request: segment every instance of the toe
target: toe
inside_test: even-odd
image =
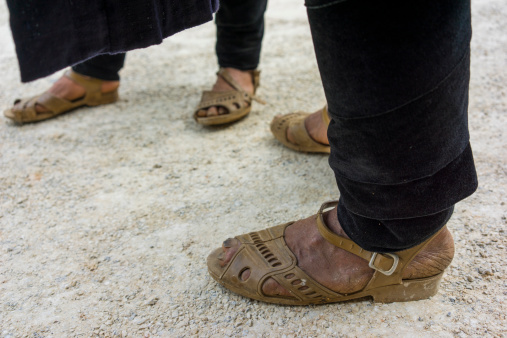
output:
[[[218,111],[216,107],[212,107],[208,109],[207,114],[208,117],[212,116],[216,116],[218,115]]]
[[[197,112],[197,116],[200,117],[206,117],[207,115],[207,114],[206,110],[200,110]]]
[[[238,276],[240,280],[245,281],[250,277],[251,273],[251,269],[247,268],[241,271],[239,276]]]
[[[227,114],[228,110],[223,107],[219,107],[218,110],[218,114],[220,115]]]
[[[35,109],[37,113],[44,113],[50,111],[45,107],[43,106],[38,103],[35,104]]]
[[[224,266],[229,263],[234,256],[238,249],[240,245],[241,244],[239,240],[235,238],[229,238],[223,242],[222,248],[223,252],[223,256],[221,256],[221,266]]]
[[[234,238],[230,238],[226,239],[223,243],[223,247],[226,248],[230,248],[235,245],[238,240]]]
[[[21,101],[20,100],[16,100],[12,108],[11,109],[11,110],[16,111],[21,111],[23,109],[23,105]]]
[[[265,295],[274,296],[279,296],[290,297],[291,295],[289,291],[288,291],[277,282],[273,279],[271,278],[267,280],[266,281],[262,286],[262,290]]]
[[[220,278],[224,271],[224,269],[234,256],[238,249],[241,244],[240,241],[234,238],[229,238],[223,242],[222,247],[216,249],[208,256],[207,261],[208,269],[214,278]],[[250,271],[244,271],[242,278],[248,279],[250,275]]]
[[[223,258],[224,252],[223,254],[222,248],[218,248],[211,252],[210,254],[207,258],[207,263],[208,269],[211,274],[214,278],[219,278],[222,274],[224,270]]]

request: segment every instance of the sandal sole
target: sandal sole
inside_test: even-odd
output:
[[[197,123],[208,126],[215,125],[221,125],[231,123],[242,119],[248,115],[251,111],[251,107],[247,107],[244,111],[237,111],[232,114],[226,114],[217,116],[209,117],[199,117],[198,118],[196,114],[194,117]]]
[[[221,248],[213,251],[208,258],[208,271],[213,279],[227,289],[237,294],[251,299],[274,304],[301,306],[310,305],[326,304],[370,299],[377,303],[386,303],[414,301],[427,299],[435,295],[438,291],[443,272],[435,276],[417,279],[407,280],[403,280],[401,284],[397,285],[391,285],[365,291],[361,291],[355,294],[345,295],[339,299],[334,299],[316,298],[315,301],[303,301],[293,298],[284,298],[273,296],[260,296],[252,294],[246,294],[243,289],[227,283],[214,271],[219,266],[211,261],[218,261],[217,254],[223,250]]]

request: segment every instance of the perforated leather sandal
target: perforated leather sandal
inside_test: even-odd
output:
[[[318,230],[323,237],[332,244],[364,259],[369,262],[369,266],[374,272],[368,284],[360,291],[348,294],[340,294],[325,287],[313,279],[297,266],[297,259],[287,246],[284,237],[285,229],[294,222],[290,222],[260,231],[242,235],[235,237],[242,243],[226,267],[221,267],[219,259],[223,252],[221,248],[212,252],[207,260],[209,272],[214,279],[228,289],[240,295],[261,301],[278,304],[295,305],[321,304],[339,302],[370,297],[376,302],[392,302],[413,301],[428,298],[436,294],[443,272],[427,278],[409,279],[402,279],[403,272],[417,254],[427,246],[442,230],[424,242],[410,249],[391,254],[386,254],[371,252],[364,250],[350,240],[334,234],[325,224],[322,215],[325,210],[337,205],[337,201],[323,203],[316,216]],[[292,297],[286,297],[265,295],[262,290],[263,283],[271,277],[284,288],[289,291]],[[246,280],[242,280],[241,275],[245,270],[250,270],[250,275]]]
[[[21,109],[14,107],[4,111],[4,115],[8,118],[20,123],[27,123],[40,121],[52,118],[69,111],[82,106],[96,106],[104,104],[114,103],[119,99],[118,90],[102,94],[101,89],[103,81],[99,79],[87,77],[79,74],[71,70],[67,70],[64,75],[85,89],[85,95],[79,99],[70,101],[56,96],[47,91],[37,96],[26,99],[19,99],[14,102],[15,106],[20,102]],[[40,113],[36,111],[37,103],[49,110],[46,112]]]
[[[221,68],[216,74],[225,80],[235,90],[223,91],[204,91],[200,102],[194,113],[194,119],[199,123],[205,125],[218,125],[230,123],[238,120],[246,116],[251,110],[253,100],[265,105],[265,102],[256,96],[255,93],[260,84],[260,71],[255,70],[249,71],[251,73],[254,86],[254,94],[248,93],[234,80],[227,70]],[[221,115],[204,117],[200,117],[196,114],[201,110],[206,110],[212,107],[223,107],[227,109],[227,113]]]
[[[294,150],[302,152],[319,153],[330,153],[330,149],[329,145],[322,144],[312,139],[308,133],[305,126],[305,119],[312,114],[304,112],[296,112],[276,117],[272,121],[270,127],[273,134],[277,140],[287,147]],[[324,123],[327,127],[330,123],[330,119],[327,111],[327,107],[324,107],[321,115]],[[290,142],[287,138],[287,132],[289,129],[296,143]]]

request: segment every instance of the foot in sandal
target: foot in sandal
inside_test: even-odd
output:
[[[81,75],[70,70],[57,80],[49,90],[40,95],[27,99],[17,99],[13,107],[4,112],[5,116],[19,123],[35,122],[44,120],[56,116],[83,105],[87,105],[91,106],[115,102],[118,98],[117,92],[119,85],[119,81],[105,81]]]
[[[454,253],[454,245],[452,236],[446,227],[420,245],[394,254],[376,254],[363,250],[349,240],[338,222],[335,209],[328,212],[322,211],[337,205],[336,201],[323,204],[318,214],[302,220],[228,239],[223,243],[223,247],[212,252],[208,258],[208,268],[212,277],[227,288],[241,295],[254,299],[272,303],[295,305],[318,304],[344,301],[366,297],[370,297],[379,302],[409,301],[428,298],[437,292],[440,279],[444,270],[451,263]]]
[[[203,92],[202,98],[193,116],[197,122],[204,125],[217,125],[224,124],[236,121],[247,115],[251,109],[251,105],[253,100],[263,103],[265,103],[255,95],[256,90],[259,86],[259,80],[260,72],[255,70],[249,70],[245,71],[232,68],[221,68],[217,74],[217,79],[211,91],[207,91]]]
[[[271,121],[271,130],[276,139],[286,146],[297,151],[305,152],[330,153],[329,142],[327,136],[327,130],[330,120],[326,106],[316,112],[311,114],[303,112],[299,112],[282,115],[278,115]]]

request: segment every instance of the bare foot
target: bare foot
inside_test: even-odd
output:
[[[322,116],[322,108],[316,112],[308,116],[305,120],[305,126],[310,137],[315,141],[322,144],[329,145],[329,142],[327,136],[327,126],[324,122]],[[297,142],[294,138],[290,131],[290,127],[287,130],[287,137],[288,141],[292,143],[297,144]]]
[[[71,101],[79,99],[83,97],[86,93],[84,88],[80,85],[63,75],[60,79],[58,79],[48,91],[50,93],[58,97]],[[101,88],[102,93],[107,93],[111,92],[115,90],[119,87],[119,81],[103,81]],[[42,105],[36,103],[35,110],[39,113],[43,113],[48,112],[48,109]],[[18,103],[13,107],[20,110],[23,108]]]
[[[285,232],[285,239],[288,246],[298,259],[298,266],[315,280],[333,291],[341,293],[350,293],[364,289],[374,272],[365,260],[353,254],[332,245],[321,236],[317,228],[315,216],[310,217],[296,222],[287,228]],[[434,276],[443,271],[450,263],[454,255],[454,244],[452,236],[446,227],[438,236],[421,251],[407,267],[403,275],[404,280]],[[240,246],[239,239],[228,239],[223,244],[223,253],[221,265],[225,266],[231,259]],[[266,295],[292,296],[289,292],[273,279],[268,279],[261,288]],[[336,209],[324,214],[324,220],[330,229],[338,235],[348,238],[342,229],[336,217]],[[240,276],[245,281],[249,276],[251,271],[247,271]]]
[[[249,71],[244,71],[233,68],[223,68],[228,71],[232,78],[247,92],[254,95],[254,85],[252,76]],[[227,109],[223,107],[211,107],[207,110],[203,109],[197,112],[197,116],[201,117],[205,117],[221,115],[228,113]],[[217,76],[217,80],[212,89],[212,91],[220,92],[223,91],[234,90],[221,76]]]

